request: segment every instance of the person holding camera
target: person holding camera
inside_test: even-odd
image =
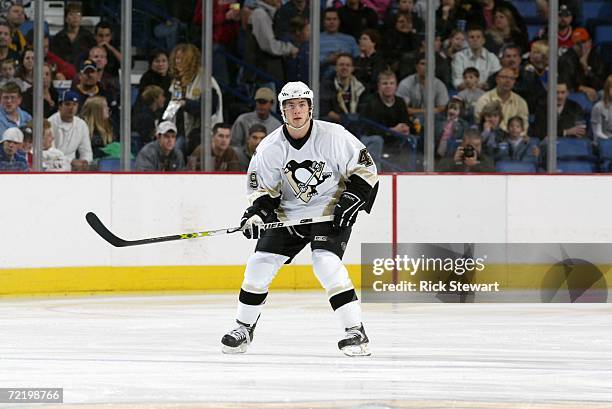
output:
[[[493,159],[482,151],[482,138],[478,127],[471,127],[464,132],[462,143],[457,149],[453,157],[442,159],[438,164],[436,171],[441,172],[461,172],[465,173],[480,172],[495,172],[495,165]]]

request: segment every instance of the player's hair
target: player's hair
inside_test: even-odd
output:
[[[468,74],[472,74],[473,75],[477,78],[481,77],[480,76],[479,70],[474,67],[467,67],[463,72],[462,76],[464,77]]]
[[[148,85],[144,90],[141,95],[141,100],[145,105],[149,106],[155,101],[162,95],[164,94],[164,90],[160,87],[156,85]]]
[[[267,130],[265,126],[259,123],[255,123],[257,124],[253,124],[248,130],[248,136],[250,136],[254,133],[258,132],[262,132],[266,134],[267,134]]]
[[[361,35],[367,35],[370,39],[375,45],[375,49],[379,47],[377,46],[380,45],[381,41],[381,35],[376,29],[368,28],[363,31]]]
[[[20,96],[22,95],[20,86],[13,82],[8,82],[0,88],[0,95],[7,93],[8,94],[17,94]]]
[[[215,124],[212,129],[212,134],[215,135],[219,129],[231,129],[232,126],[230,124],[222,122]]]

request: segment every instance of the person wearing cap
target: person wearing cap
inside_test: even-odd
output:
[[[170,121],[164,121],[159,124],[157,128],[157,139],[149,143],[142,148],[137,156],[135,164],[135,170],[140,171],[157,171],[161,172],[174,171],[179,171],[185,167],[185,162],[182,152],[176,147],[177,129],[176,125]]]
[[[3,133],[1,141],[2,147],[0,150],[0,171],[28,171],[29,168],[25,156],[18,154],[18,151],[23,143],[24,136],[22,132],[19,128],[14,127],[6,129]]]
[[[31,115],[20,108],[21,102],[22,102],[21,89],[17,84],[10,82],[0,88],[0,134],[9,128],[22,126],[32,119]]]
[[[55,146],[64,153],[67,159],[71,162],[73,170],[87,170],[93,158],[91,143],[88,126],[82,119],[76,116],[79,106],[79,96],[74,90],[68,90],[60,94],[59,110],[49,118],[55,138]]]
[[[73,85],[73,89],[79,96],[79,102],[81,109],[88,97],[99,96],[97,95],[107,97],[106,93],[101,84],[99,83],[101,71],[95,62],[89,59],[86,59],[81,63],[79,77],[79,84]],[[110,107],[112,101],[108,101]]]
[[[585,28],[580,27],[573,30],[572,37],[572,47],[567,50],[560,58],[558,63],[559,69],[559,77],[563,80],[567,82],[571,90],[584,93],[593,103],[599,99],[598,92],[602,87],[608,72],[608,68],[602,57],[596,51],[589,33]]]
[[[566,4],[562,4],[559,6],[558,21],[558,55],[561,56],[569,49],[573,46],[572,38],[574,19],[574,15],[571,8]],[[548,40],[548,29],[547,25],[542,29],[541,29],[535,37],[534,40]],[[548,8],[547,2],[545,2]]]
[[[244,146],[248,135],[248,131],[252,125],[258,123],[266,127],[267,133],[270,133],[281,125],[280,121],[271,114],[271,110],[275,100],[274,92],[270,88],[262,87],[257,90],[255,96],[255,111],[242,114],[236,119],[232,127],[231,132],[232,138],[231,142],[232,146],[239,147]]]

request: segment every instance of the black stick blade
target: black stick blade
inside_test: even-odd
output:
[[[131,243],[116,236],[109,230],[104,225],[97,216],[97,215],[92,212],[88,212],[86,215],[86,220],[93,230],[101,237],[105,240],[112,245],[116,247],[123,247],[132,245]]]

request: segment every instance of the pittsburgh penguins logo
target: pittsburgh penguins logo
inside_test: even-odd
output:
[[[296,198],[300,198],[303,202],[308,203],[312,197],[318,194],[316,187],[322,183],[333,174],[330,172],[323,173],[325,162],[321,161],[319,162],[308,160],[298,163],[294,160],[290,160],[287,164],[284,169],[287,179],[295,194]]]

